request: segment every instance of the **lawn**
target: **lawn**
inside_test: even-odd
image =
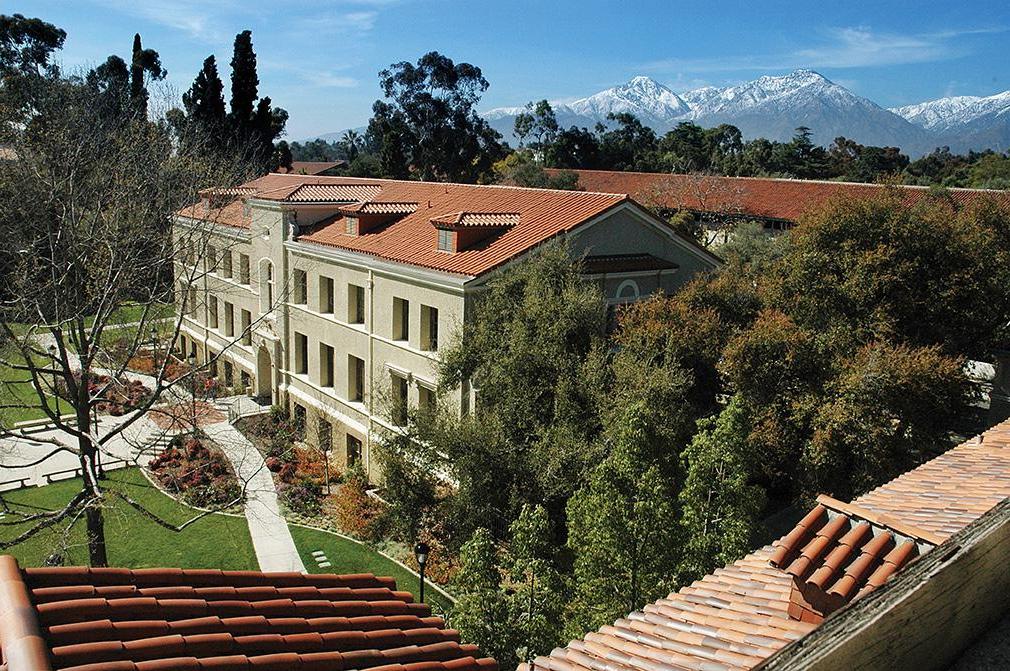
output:
[[[23,404],[29,407],[4,409],[0,410],[0,418],[5,426],[11,426],[18,422],[45,418],[45,415],[39,407],[39,400],[32,386],[26,380],[29,374],[0,365],[0,405],[11,404]],[[122,307],[109,319],[108,326],[102,336],[102,344],[107,348],[112,348],[119,339],[130,343],[136,334],[137,328],[133,323],[143,314],[143,305],[131,304]],[[142,340],[149,340],[153,336],[162,337],[172,332],[173,324],[159,321],[150,321]],[[149,319],[158,320],[174,316],[174,306],[170,304],[157,304],[151,308]],[[19,353],[9,346],[3,354],[3,358],[15,362],[21,360]],[[131,324],[127,326],[114,326],[118,324]]]
[[[27,381],[30,377],[30,373],[13,369],[4,365],[0,365],[0,405],[22,405],[27,406],[22,408],[6,408],[0,409],[0,423],[9,427],[18,422],[46,417],[39,406],[39,399],[31,383]],[[1,355],[5,360],[13,362],[24,361],[13,347],[6,347]],[[69,405],[63,404],[62,412],[68,412]]]
[[[289,524],[293,539],[307,571],[311,573],[371,573],[376,575],[393,577],[396,581],[398,589],[413,593],[416,601],[418,594],[418,577],[366,546],[327,532]],[[436,614],[445,614],[451,607],[451,603],[436,591],[426,586],[425,600],[431,604]],[[322,549],[332,566],[324,568],[319,567],[312,552]]]
[[[104,511],[109,565],[134,568],[151,567],[211,568],[259,570],[245,518],[215,514],[203,518],[179,533],[157,525],[123,502],[114,500]],[[112,471],[107,475],[106,488],[121,490],[169,523],[179,524],[193,517],[197,511],[175,501],[154,488],[137,468]],[[38,566],[54,548],[66,545],[66,564],[87,564],[87,549],[84,542],[84,526],[81,520],[65,536],[65,529],[45,531],[23,543],[0,552],[13,554],[23,566]],[[80,489],[80,479],[72,479],[41,487],[24,489],[2,494],[5,501],[15,510],[55,509],[63,505]],[[24,523],[10,525],[14,518],[7,514],[0,522],[0,538],[11,539],[28,526]]]

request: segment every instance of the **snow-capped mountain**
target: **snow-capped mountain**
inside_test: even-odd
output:
[[[645,123],[662,122],[669,123],[689,113],[692,109],[678,95],[665,86],[647,76],[636,76],[625,84],[614,87],[568,104],[568,110],[577,115],[604,120],[608,114],[627,112],[634,114]]]
[[[599,123],[607,124],[607,114],[629,112],[661,135],[683,121],[691,121],[708,128],[725,122],[739,127],[746,139],[761,137],[783,141],[790,139],[799,125],[811,128],[814,141],[825,146],[841,135],[865,144],[899,147],[914,158],[944,144],[955,151],[991,148],[1004,151],[1010,148],[1010,91],[987,97],[956,96],[888,110],[811,70],[803,69],[781,76],[766,76],[734,86],[701,88],[678,93],[651,78],[638,75],[627,82],[574,101],[551,101],[560,127],[576,126],[592,129]],[[484,113],[490,124],[515,146],[513,123],[523,106],[498,107]]]
[[[590,96],[565,103],[555,101],[551,103],[559,123],[563,127],[575,126],[594,127],[597,122],[606,123],[607,114],[625,112],[633,114],[646,124],[658,130],[672,128],[678,120],[690,113],[691,109],[676,93],[653,79],[643,76],[637,76],[624,84],[604,90]],[[502,107],[487,111],[484,115],[492,125],[507,138],[512,138],[513,123],[516,116],[523,111],[525,107]]]
[[[1010,90],[986,97],[970,96],[953,96],[897,108],[890,110],[911,122],[922,127],[942,141],[937,143],[947,145],[956,151],[991,148],[1002,151],[1010,149]]]
[[[921,150],[929,143],[923,130],[897,115],[809,70],[798,70],[785,76],[766,76],[740,85],[722,88],[706,87],[678,94],[651,78],[638,76],[626,83],[570,103],[555,105],[559,124],[592,127],[598,122],[605,122],[609,112],[630,112],[659,133],[665,132],[681,121],[693,121],[705,127],[726,123],[737,125],[746,137],[765,137],[769,139],[789,140],[798,126],[810,126],[815,141],[826,145],[840,134],[867,144],[897,145],[914,150]],[[488,120],[507,138],[511,138],[512,121],[521,108],[498,108],[485,113]]]

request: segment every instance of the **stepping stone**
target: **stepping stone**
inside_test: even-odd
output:
[[[318,551],[314,551],[311,553],[313,557],[325,557],[325,552],[321,550],[316,550]]]
[[[322,561],[317,564],[321,568],[328,568],[332,566],[332,564],[328,561]]]

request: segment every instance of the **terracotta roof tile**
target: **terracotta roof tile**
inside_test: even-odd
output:
[[[310,576],[298,573],[165,569],[90,569],[86,567],[19,569],[11,557],[0,557],[0,580],[6,580],[9,588],[0,590],[0,611],[11,616],[0,623],[0,641],[8,671],[52,670],[93,671],[180,669],[278,669],[283,670],[383,668],[417,671],[497,671],[495,661],[481,657],[476,647],[460,643],[458,631],[445,628],[441,618],[432,617],[428,605],[414,603],[410,593],[396,590],[395,581],[366,574]],[[38,633],[31,639],[37,647],[29,656],[13,632],[33,629]],[[15,603],[11,597],[20,589],[23,596]]]
[[[806,211],[839,196],[872,197],[880,194],[885,187],[872,184],[790,179],[729,177],[697,175],[584,170],[576,170],[581,187],[594,191],[627,193],[637,201],[647,205],[670,209],[681,209],[737,215],[745,215],[794,222]],[[1010,191],[959,188],[948,190],[951,199],[957,206],[964,206],[991,198],[1003,209],[1010,210]],[[930,187],[898,186],[906,202],[911,205],[920,202],[930,193]]]
[[[315,202],[333,202],[333,215],[300,234],[296,243],[345,249],[399,262],[467,276],[479,276],[559,234],[571,230],[628,200],[623,194],[519,188],[515,187],[453,184],[340,177],[317,177],[271,174],[243,185],[257,190],[252,198],[294,203]],[[464,225],[503,227],[503,234],[453,254],[437,250],[437,230],[431,222],[443,218]],[[360,207],[377,211],[401,203],[396,214],[405,214],[396,220],[356,236],[347,235],[340,210]],[[250,217],[239,200],[208,210],[199,204],[180,210],[179,215],[242,228],[250,227]],[[417,208],[405,213],[402,203],[417,203]]]
[[[865,495],[849,505],[824,496],[790,532],[777,541],[608,626],[534,661],[540,671],[642,671],[684,669],[749,669],[818,626],[825,615],[874,590],[912,561],[1010,495],[1010,420]]]

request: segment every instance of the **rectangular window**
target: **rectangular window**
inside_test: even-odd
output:
[[[445,229],[438,229],[438,250],[448,252],[453,252],[453,232]]]
[[[240,254],[239,257],[240,261],[239,276],[239,283],[245,285],[250,285],[250,260],[248,255],[244,254]]]
[[[348,311],[347,322],[354,324],[364,324],[365,320],[365,292],[364,287],[352,284],[348,284]]]
[[[295,342],[294,343],[295,374],[307,374],[308,370],[308,339],[306,335],[296,332],[294,335]]]
[[[234,306],[228,302],[224,302],[224,309],[225,327],[224,331],[226,336],[230,337],[234,336],[235,331],[234,330],[235,326],[234,319]]]
[[[222,276],[229,279],[233,277],[233,258],[231,250],[223,250],[221,258],[221,266]]]
[[[213,273],[217,273],[217,253],[216,248],[212,245],[208,245],[207,248],[206,259],[208,272]]]
[[[317,437],[318,447],[322,452],[327,453],[332,450],[332,441],[333,431],[332,424],[327,420],[320,416],[317,421]]]
[[[241,327],[242,331],[241,344],[248,346],[252,344],[251,321],[251,312],[242,308],[241,313]]]
[[[209,327],[213,329],[219,329],[218,298],[212,295],[208,300]]]
[[[438,348],[438,310],[432,307],[421,305],[421,349],[428,351],[436,351]]]
[[[244,370],[240,370],[240,386],[244,389],[248,389],[251,384],[251,377],[249,373]]]
[[[224,370],[224,380],[225,386],[230,387],[234,384],[234,367],[232,363],[228,361],[225,361],[223,366]]]
[[[307,274],[304,270],[294,269],[293,303],[298,304],[302,304],[303,305],[307,303]]]
[[[209,373],[210,377],[217,377],[219,373],[218,358],[218,354],[212,350],[208,348],[207,354],[208,358],[209,366]]]
[[[347,465],[351,466],[359,462],[362,456],[362,441],[350,434],[347,434],[346,439],[346,457]]]
[[[392,404],[391,413],[391,419],[394,425],[399,426],[405,426],[407,422],[408,396],[408,383],[407,379],[395,373],[391,373],[391,380],[392,384],[391,395]]]
[[[298,403],[294,403],[293,411],[294,427],[296,439],[300,440],[304,439],[304,434],[306,423],[307,412],[305,407]]]
[[[436,406],[436,399],[434,390],[422,385],[419,385],[418,390],[419,394],[418,399],[418,408],[421,412],[429,414],[434,413]]]
[[[358,220],[356,217],[352,217],[348,216],[350,217],[345,217],[345,234],[349,235],[356,236],[358,232]]]
[[[393,298],[393,315],[392,336],[393,340],[404,341],[409,341],[409,301],[401,298]]]
[[[319,313],[330,314],[334,313],[334,283],[332,278],[320,276],[319,283]]]
[[[320,377],[319,382],[322,387],[334,387],[334,348],[323,343],[319,343],[319,358],[320,362],[319,373]]]
[[[197,304],[198,298],[197,289],[191,285],[188,290],[189,296],[188,300],[189,306],[189,310],[190,316],[195,318],[198,313]]]
[[[349,354],[348,359],[348,400],[361,403],[364,399],[364,387],[365,369],[364,360]]]

